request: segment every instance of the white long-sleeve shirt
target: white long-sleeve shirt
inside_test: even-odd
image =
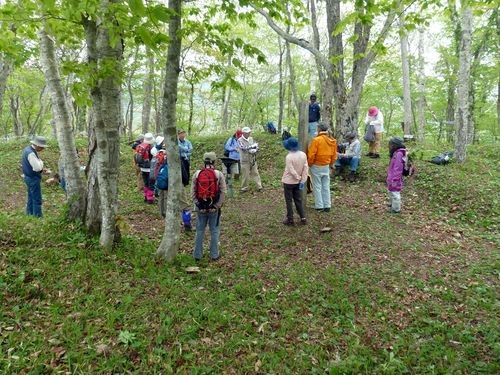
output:
[[[375,134],[376,133],[380,133],[384,132],[384,118],[382,113],[379,109],[377,116],[369,116],[367,115],[365,120],[365,124],[369,124],[374,125]]]
[[[34,172],[41,172],[43,169],[43,161],[37,157],[35,153],[33,152],[31,152],[28,156],[28,161],[33,169]]]

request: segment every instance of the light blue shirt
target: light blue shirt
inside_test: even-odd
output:
[[[180,158],[182,159],[189,160],[193,150],[193,146],[189,140],[185,139],[182,142],[179,138],[178,143]]]

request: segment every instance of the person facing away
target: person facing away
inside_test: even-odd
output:
[[[193,151],[193,147],[190,141],[186,137],[186,132],[182,129],[178,129],[178,145],[181,164],[181,169],[182,183],[185,187],[189,185],[190,171],[190,161],[191,155]]]
[[[142,143],[144,139],[144,135],[142,134],[136,138],[132,144],[133,159],[134,169],[136,177],[136,182],[138,191],[141,192],[144,190],[144,184],[143,179],[140,168],[137,164],[135,155],[137,152],[137,147]]]
[[[390,161],[386,182],[389,196],[389,206],[388,213],[401,213],[401,191],[403,187],[403,181],[404,159],[406,158],[407,152],[406,148],[402,139],[398,137],[394,137],[389,140],[389,152],[391,160]]]
[[[365,121],[366,126],[370,125],[374,125],[374,140],[369,142],[369,151],[366,156],[373,158],[380,158],[380,148],[382,135],[384,131],[384,118],[382,112],[375,106],[373,106],[368,109]]]
[[[309,121],[309,138],[311,139],[317,135],[318,131],[317,132],[317,127],[321,117],[320,109],[320,105],[316,102],[317,97],[316,96],[314,93],[310,95],[309,112],[308,123]]]
[[[313,192],[315,203],[315,210],[320,211],[329,212],[331,209],[330,182],[330,169],[334,170],[334,164],[337,157],[337,144],[335,139],[329,136],[328,130],[328,126],[321,122],[318,126],[318,135],[314,137],[308,150],[308,162],[312,176]]]
[[[302,196],[302,191],[307,180],[308,172],[309,169],[307,161],[307,155],[303,152],[299,150],[299,144],[296,138],[291,137],[286,140],[283,143],[284,148],[289,151],[285,159],[285,169],[282,178],[287,215],[282,224],[289,225],[294,225],[293,202],[299,215],[301,224],[305,225],[307,222],[303,205]]]
[[[347,142],[342,144],[345,148],[345,153],[338,153],[338,158],[335,164],[335,175],[338,176],[341,174],[342,168],[345,165],[349,165],[350,172],[348,177],[349,181],[354,182],[356,178],[357,171],[361,157],[361,145],[359,140],[355,132],[351,132],[346,134],[346,138]]]
[[[144,202],[150,204],[154,204],[155,197],[154,190],[154,181],[150,179],[150,174],[152,155],[152,145],[156,142],[152,133],[146,133],[144,136],[143,142],[136,147],[136,162],[140,170],[144,185],[143,190]]]
[[[250,135],[252,130],[248,127],[244,127],[242,130],[242,134],[238,141],[238,149],[240,153],[241,171],[242,179],[241,192],[245,192],[248,191],[249,177],[253,179],[257,186],[259,192],[263,191],[261,180],[258,170],[256,158],[256,155],[259,149],[258,144]]]
[[[227,154],[228,154],[228,158],[237,161],[231,164],[230,171],[231,175],[235,176],[235,180],[239,177],[240,169],[239,165],[240,159],[240,155],[238,147],[238,140],[242,135],[242,131],[238,128],[235,133],[225,142],[224,149]]]
[[[192,178],[192,198],[197,211],[195,248],[194,246],[193,256],[195,260],[200,260],[203,255],[203,244],[206,225],[208,225],[210,232],[210,256],[211,260],[215,261],[219,259],[219,246],[220,224],[221,208],[224,202],[226,193],[226,185],[223,173],[215,169],[215,162],[217,158],[215,152],[208,152],[204,154],[204,168],[195,172]]]
[[[23,150],[21,163],[22,165],[23,176],[27,189],[27,196],[26,215],[38,217],[42,217],[42,201],[41,184],[42,174],[44,167],[43,161],[39,157],[38,153],[44,150],[47,146],[47,142],[45,138],[40,136],[35,136],[30,142],[30,144]]]

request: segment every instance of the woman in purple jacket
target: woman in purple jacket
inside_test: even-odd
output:
[[[400,193],[403,186],[403,180],[404,160],[406,157],[407,152],[403,140],[398,137],[392,137],[389,142],[389,150],[391,158],[386,182],[389,194],[389,205],[390,207],[387,212],[392,213],[401,213],[401,197]]]

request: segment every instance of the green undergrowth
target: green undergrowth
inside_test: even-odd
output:
[[[62,192],[56,187],[43,187],[45,217],[41,220],[24,217],[24,185],[18,178],[2,185],[0,227],[0,372],[8,374],[83,373],[87,374],[116,373],[165,374],[172,373],[270,373],[391,374],[498,373],[500,351],[498,333],[498,163],[491,148],[478,146],[469,151],[470,160],[464,165],[435,166],[424,160],[440,150],[427,145],[421,159],[417,158],[418,176],[406,183],[403,198],[404,214],[397,216],[385,214],[385,175],[389,158],[363,159],[358,182],[352,184],[339,179],[332,182],[334,208],[330,215],[307,209],[308,226],[284,227],[281,223],[285,213],[280,182],[285,153],[278,137],[255,134],[261,146],[259,166],[266,192],[252,192],[229,199],[223,209],[221,233],[221,261],[195,263],[190,255],[194,241],[194,233],[181,233],[181,252],[171,266],[154,255],[164,229],[154,206],[144,206],[141,195],[135,190],[129,148],[122,146],[119,213],[129,227],[116,250],[102,251],[96,238],[88,237],[78,223],[65,222]],[[196,150],[191,168],[200,166],[203,152],[214,150],[220,154],[225,137],[192,138]],[[22,146],[1,144],[0,171],[13,174]],[[48,165],[58,161],[56,145],[43,152]],[[186,267],[199,265],[200,273],[186,273]],[[307,197],[306,206],[312,207],[312,196]],[[151,219],[134,222],[137,217]]]

